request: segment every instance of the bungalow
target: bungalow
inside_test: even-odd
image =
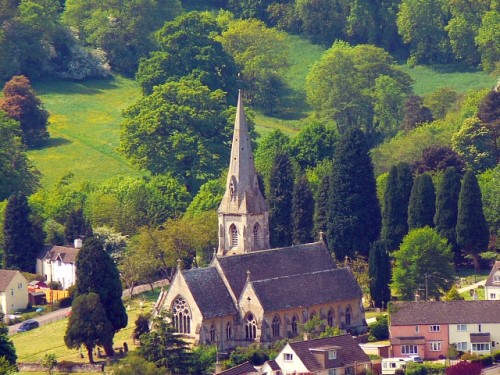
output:
[[[485,296],[486,300],[500,300],[500,261],[496,261],[492,268],[492,269],[485,283]]]
[[[427,360],[445,358],[452,343],[460,351],[481,354],[487,354],[497,349],[500,344],[500,301],[433,301],[431,302],[395,302],[391,308],[390,317],[390,332],[392,352],[392,357],[406,357],[412,355],[418,355]]]
[[[4,319],[7,319],[7,315],[14,314],[15,311],[26,309],[28,302],[28,293],[27,280],[22,274],[22,273],[16,270],[0,270],[0,313]]]
[[[64,290],[76,283],[76,257],[81,247],[81,240],[75,240],[73,247],[50,245],[46,245],[37,257],[36,264],[36,272],[44,276],[45,279],[48,283],[53,282],[60,282]]]

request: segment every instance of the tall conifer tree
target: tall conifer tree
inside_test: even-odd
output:
[[[293,189],[292,204],[293,239],[293,244],[301,244],[313,242],[313,236],[312,232],[313,228],[314,200],[307,178],[303,175],[297,179]]]
[[[434,221],[437,231],[441,237],[446,238],[451,246],[454,253],[455,263],[459,262],[460,254],[456,239],[456,230],[458,207],[458,203],[461,184],[460,176],[455,167],[449,167],[444,171],[443,179],[438,189],[436,196],[436,211]]]
[[[489,238],[489,232],[487,223],[483,212],[482,199],[481,193],[477,179],[473,172],[469,170],[465,173],[462,184],[459,196],[458,210],[456,230],[456,237],[458,245],[462,247],[466,254],[472,255],[475,268],[479,268],[478,254],[487,250]]]
[[[314,228],[315,236],[322,232],[326,234],[328,221],[329,203],[330,178],[331,178],[330,174],[326,174],[321,178],[317,193],[315,201],[314,220]]]
[[[431,176],[427,173],[424,173],[416,177],[411,193],[408,209],[408,226],[410,230],[427,226],[432,227],[434,226],[435,205],[435,191]]]
[[[292,214],[292,198],[294,182],[294,170],[287,152],[281,152],[275,157],[271,171],[269,189],[269,195],[268,199],[269,205],[270,242],[272,247],[282,247],[291,245],[293,237]]]
[[[373,242],[370,248],[369,259],[370,294],[372,299],[374,302],[376,307],[387,307],[387,304],[390,300],[391,295],[389,285],[391,281],[391,271],[390,260],[387,247],[385,241],[381,240]]]
[[[381,220],[381,214],[376,192],[376,184],[368,147],[363,132],[358,129],[352,129],[347,132],[340,141],[335,152],[329,193],[330,207],[327,238],[330,247],[334,252],[337,259],[341,260],[346,256],[353,257],[357,251],[364,256],[368,256],[370,243],[376,240],[380,234]]]
[[[5,212],[4,231],[4,267],[18,269],[25,272],[35,273],[36,261],[36,256],[43,246],[43,238],[40,237],[37,230],[30,217],[31,212],[26,195],[19,193],[13,195],[9,198]]]

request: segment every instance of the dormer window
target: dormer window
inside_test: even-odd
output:
[[[337,358],[337,354],[336,350],[332,349],[334,350],[329,350],[328,353],[328,359],[331,360],[335,360]]]
[[[498,275],[494,275],[493,280],[494,283],[500,283],[500,274],[496,274]]]

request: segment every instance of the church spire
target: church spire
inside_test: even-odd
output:
[[[219,218],[219,254],[224,255],[228,253],[243,253],[254,250],[269,248],[268,211],[268,206],[260,190],[251,147],[251,142],[243,106],[242,95],[240,90],[238,98],[231,154],[225,193],[218,210]]]

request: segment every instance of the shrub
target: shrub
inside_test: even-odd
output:
[[[463,362],[460,362],[455,365],[446,368],[446,375],[480,375],[482,367],[480,363],[474,363],[465,361],[461,361]]]
[[[62,308],[66,308],[71,306],[73,299],[69,297],[66,297],[59,300],[59,307]]]
[[[446,369],[445,364],[428,362],[424,364],[424,365],[427,370],[427,374],[430,375],[441,375],[445,373],[445,367]]]
[[[428,371],[426,367],[422,364],[416,363],[409,363],[407,367],[406,374],[407,375],[428,375]]]
[[[387,339],[389,336],[388,323],[388,319],[387,315],[381,315],[383,316],[378,316],[375,323],[371,325],[370,326],[370,332],[369,341],[378,341]],[[374,338],[375,340],[372,339]]]
[[[498,352],[495,352],[491,354],[495,362],[500,362],[500,351],[496,351]]]

